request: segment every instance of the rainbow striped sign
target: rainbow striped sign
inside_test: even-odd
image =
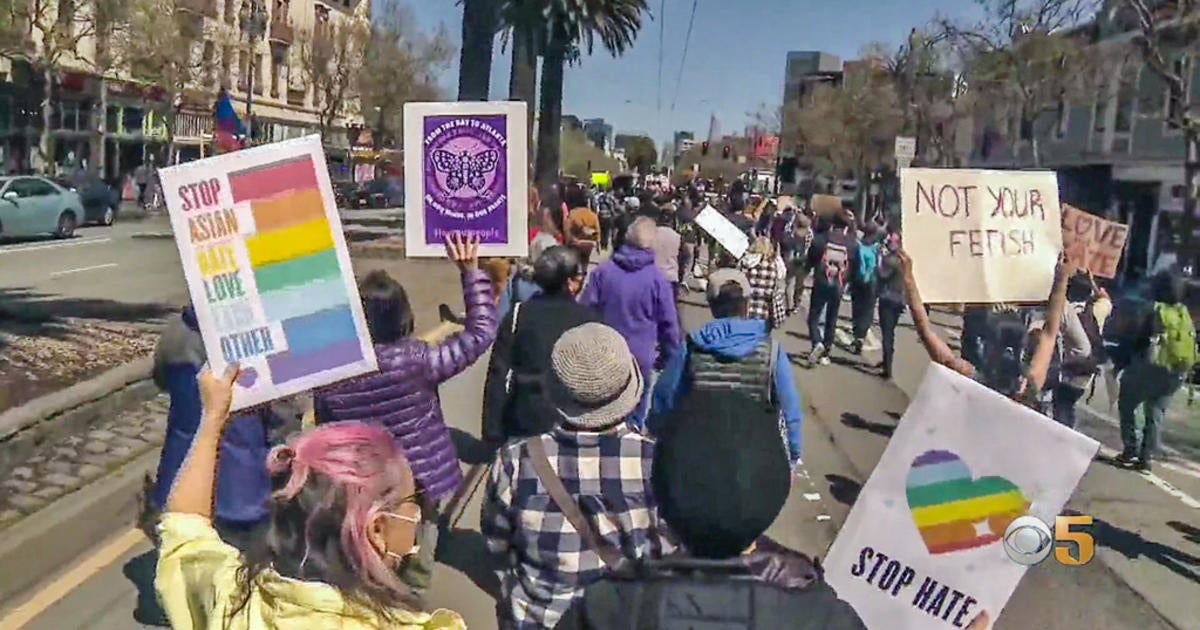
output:
[[[235,392],[234,409],[244,408],[362,374],[377,368],[318,137],[314,136],[222,155],[160,171],[185,274],[210,363],[218,370],[231,363],[242,365],[243,375]]]
[[[914,459],[906,480],[906,495],[913,519],[930,554],[946,553],[974,548],[999,542],[1011,521],[1025,514],[1029,504],[1020,489],[1009,480],[996,476],[973,479],[967,465],[955,454],[946,450],[929,450]]]

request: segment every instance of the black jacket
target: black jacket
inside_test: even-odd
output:
[[[754,554],[729,560],[714,561],[675,557],[657,561],[647,561],[620,571],[588,586],[583,596],[561,619],[555,630],[600,630],[635,628],[639,630],[654,630],[683,627],[709,627],[705,621],[722,628],[813,630],[866,630],[862,620],[849,604],[839,599],[835,591],[821,579],[821,570],[803,555],[764,539]],[[741,603],[745,606],[738,615],[736,605]]]
[[[566,295],[538,295],[518,304],[516,335],[513,334],[513,310],[506,314],[500,323],[491,356],[484,388],[482,436],[486,442],[499,443],[516,438],[541,434],[554,428],[556,413],[543,396],[542,380],[549,369],[550,354],[554,344],[565,331],[585,323],[602,321],[597,313]],[[511,395],[506,391],[506,381],[511,368]]]

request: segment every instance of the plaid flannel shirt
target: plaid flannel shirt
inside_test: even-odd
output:
[[[540,482],[528,456],[527,440],[503,446],[491,470],[481,528],[491,552],[504,557],[504,567],[500,572],[502,595],[499,611],[501,627],[521,629],[552,628],[588,585],[608,572],[597,552],[584,548],[583,540],[566,520]],[[597,533],[619,548],[627,559],[658,558],[674,549],[658,516],[651,489],[650,475],[654,442],[624,426],[608,433],[571,432],[560,428],[529,440],[542,440],[552,466]]]

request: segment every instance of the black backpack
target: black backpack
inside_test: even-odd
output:
[[[1031,346],[1032,340],[1029,330],[1030,318],[1028,312],[1019,309],[1014,311],[992,311],[987,313],[986,320],[979,332],[979,363],[977,367],[984,385],[1006,396],[1013,396],[1019,391],[1032,350]]]
[[[711,570],[695,565],[693,570],[652,571],[638,570],[637,575],[615,576],[589,586],[581,603],[568,612],[557,626],[556,630],[691,630],[701,628],[719,628],[723,630],[763,630],[781,628],[792,630],[865,630],[865,626],[856,612],[821,578],[801,588],[786,588],[751,576],[723,574],[720,569]],[[691,561],[697,565],[704,561]]]

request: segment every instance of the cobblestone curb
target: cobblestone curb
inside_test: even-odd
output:
[[[169,398],[163,393],[126,411],[112,415],[96,424],[89,430],[48,440],[12,466],[7,476],[0,483],[0,533],[19,520],[34,514],[52,502],[100,478],[150,450],[161,446],[164,438]]]
[[[0,414],[0,477],[7,477],[12,469],[44,445],[87,433],[94,426],[130,407],[142,403],[155,395],[158,391],[150,380],[153,359],[148,356],[112,369],[94,378],[36,399]]]

